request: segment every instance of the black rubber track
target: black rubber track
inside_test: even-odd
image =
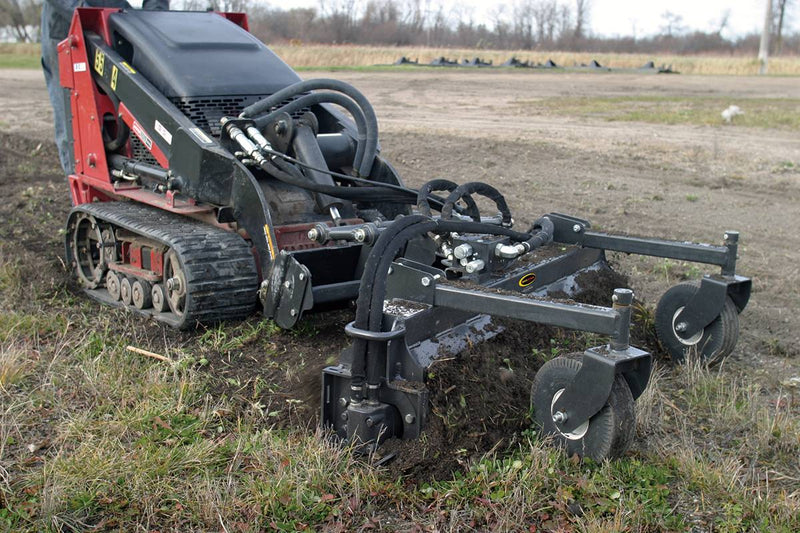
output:
[[[188,328],[200,323],[207,324],[222,320],[243,318],[253,312],[257,298],[258,280],[254,257],[249,244],[238,234],[156,208],[130,202],[103,202],[78,206],[70,213],[70,222],[75,213],[82,212],[92,215],[99,221],[112,224],[166,245],[177,253],[188,286],[184,316],[180,317],[173,313],[157,313],[152,310],[146,313],[175,327]],[[102,294],[92,294],[103,300]]]

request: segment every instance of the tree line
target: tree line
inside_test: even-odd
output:
[[[474,9],[460,3],[447,8],[440,0],[319,0],[317,8],[284,9],[249,0],[172,0],[173,9],[235,11],[248,12],[252,32],[266,42],[293,42],[398,46],[414,46],[551,51],[620,52],[693,54],[703,53],[756,54],[759,36],[755,34],[735,37],[725,37],[730,11],[723,12],[708,30],[688,30],[680,15],[667,11],[662,14],[662,24],[658,34],[641,37],[636,35],[636,28],[632,26],[630,35],[621,37],[600,37],[590,33],[591,0],[523,0],[494,4],[488,14],[479,18]],[[33,41],[37,39],[42,0],[0,0],[0,26],[19,41]],[[793,14],[795,0],[773,0],[775,17],[772,29],[773,54],[800,54],[800,33],[784,34]]]

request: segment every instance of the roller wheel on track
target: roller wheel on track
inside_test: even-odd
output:
[[[582,353],[577,353],[555,358],[545,363],[537,373],[532,387],[531,398],[537,422],[543,435],[553,437],[558,445],[564,448],[570,456],[577,454],[580,458],[589,457],[597,462],[622,456],[629,447],[634,437],[635,427],[634,401],[628,384],[620,374],[616,377],[606,404],[603,408],[586,422],[571,432],[565,433],[560,431],[553,420],[553,405],[576,375],[582,366]]]

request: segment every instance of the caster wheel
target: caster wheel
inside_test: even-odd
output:
[[[125,305],[131,305],[132,301],[132,291],[131,282],[129,278],[126,277],[121,279],[120,284],[120,297],[122,301]]]
[[[153,307],[155,311],[159,313],[163,312],[168,311],[168,305],[166,300],[166,296],[163,285],[159,284],[153,284],[151,291],[151,302]]]
[[[151,307],[152,303],[152,284],[143,280],[135,280],[131,285],[131,298],[134,306],[138,309],[146,309]]]
[[[106,277],[106,288],[110,296],[114,301],[118,301],[120,298],[120,292],[121,290],[119,277],[115,271],[109,271]]]
[[[570,456],[577,454],[581,458],[588,457],[597,462],[622,456],[629,447],[634,437],[635,427],[634,401],[628,384],[620,374],[616,377],[606,404],[599,412],[571,432],[561,432],[552,418],[555,414],[553,406],[582,366],[582,353],[575,353],[553,359],[544,364],[537,373],[532,387],[531,396],[535,417],[543,435],[554,437],[559,446],[563,447]]]
[[[687,282],[674,286],[664,293],[657,306],[655,313],[655,327],[657,336],[662,346],[676,363],[683,363],[688,353],[696,352],[709,365],[720,362],[732,352],[738,339],[739,329],[738,311],[732,300],[727,296],[721,314],[705,328],[689,338],[684,338],[679,335],[677,317],[700,287],[699,282]]]

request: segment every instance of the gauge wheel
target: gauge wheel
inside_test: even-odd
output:
[[[711,365],[720,362],[732,352],[738,340],[739,330],[738,310],[732,300],[727,296],[720,315],[700,331],[688,338],[681,337],[678,332],[680,325],[678,317],[686,305],[694,296],[699,289],[700,283],[696,281],[677,284],[666,291],[659,301],[655,313],[655,330],[660,343],[664,349],[676,363],[683,363],[688,355],[696,354],[704,360],[706,364]]]
[[[616,376],[608,399],[604,407],[588,420],[570,432],[562,432],[553,420],[556,413],[554,407],[555,403],[575,377],[582,366],[582,353],[575,353],[552,359],[544,364],[537,373],[531,391],[531,398],[536,420],[542,434],[553,438],[557,444],[565,449],[569,456],[577,455],[581,458],[588,457],[597,462],[622,456],[626,452],[633,440],[635,429],[634,400],[627,382],[620,374]]]

